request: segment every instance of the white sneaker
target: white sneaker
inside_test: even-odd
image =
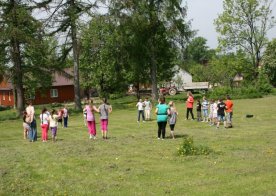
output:
[[[94,136],[90,135],[89,139],[92,139],[93,137]]]

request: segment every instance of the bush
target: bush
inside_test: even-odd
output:
[[[3,111],[11,109],[11,107],[9,106],[0,106],[0,111]]]
[[[192,137],[187,137],[185,138],[184,138],[183,142],[179,148],[178,149],[178,155],[181,156],[201,155],[207,155],[211,153],[212,151],[209,147],[200,145],[201,146],[195,146]]]
[[[221,98],[225,98],[227,94],[231,95],[231,98],[234,99],[242,99],[251,98],[249,99],[257,98],[261,98],[263,94],[263,93],[258,90],[255,86],[251,85],[247,86],[237,88],[223,87],[217,87],[208,92],[207,96],[210,98],[215,99]]]

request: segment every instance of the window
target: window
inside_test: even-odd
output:
[[[52,89],[50,90],[51,98],[59,97],[58,96],[58,90],[56,89]]]
[[[9,101],[11,101],[11,93],[10,91],[8,97]]]
[[[3,90],[3,95],[2,96],[4,101],[5,99],[5,92]]]

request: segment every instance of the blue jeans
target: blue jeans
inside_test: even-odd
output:
[[[37,139],[37,129],[36,120],[34,119],[30,125],[29,136],[29,140],[32,141],[36,141]]]
[[[144,114],[144,110],[138,110],[138,121],[140,121],[140,115],[142,115],[143,122],[145,119]]]
[[[68,117],[63,117],[64,123],[64,127],[67,127],[68,125]]]

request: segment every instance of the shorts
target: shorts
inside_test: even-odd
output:
[[[52,135],[55,136],[56,136],[57,132],[57,127],[51,127]]]
[[[101,124],[101,130],[103,131],[107,131],[108,129],[108,119],[102,119],[100,120]]]
[[[61,122],[62,124],[62,118],[60,118],[59,117],[58,122]]]
[[[202,112],[203,110],[203,115],[204,117],[208,117],[208,109],[203,109]]]
[[[223,115],[218,115],[218,121],[223,122],[225,121],[225,116]]]
[[[31,129],[30,125],[27,123],[23,122],[23,128],[28,131]]]

